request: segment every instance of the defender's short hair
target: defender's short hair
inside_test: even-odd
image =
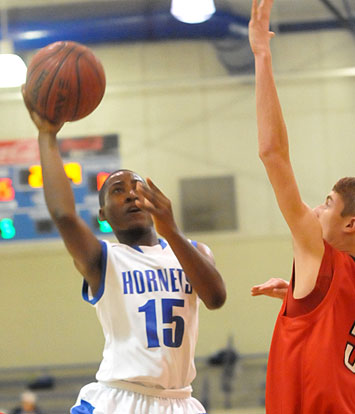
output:
[[[341,214],[342,217],[355,215],[355,177],[343,177],[334,185],[333,190],[340,195],[344,203],[344,208]]]

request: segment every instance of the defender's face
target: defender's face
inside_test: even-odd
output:
[[[325,202],[321,205],[315,208],[314,210],[321,224],[323,232],[323,238],[329,243],[336,247],[337,241],[342,235],[342,230],[344,227],[346,222],[346,218],[342,217],[341,214],[344,208],[344,203],[340,195],[336,192],[332,191],[326,198]]]
[[[105,204],[100,210],[100,214],[103,219],[107,220],[114,230],[131,230],[140,228],[141,229],[152,227],[153,222],[150,214],[145,211],[140,209],[136,206],[136,202],[139,198],[136,189],[138,182],[144,182],[142,178],[134,172],[128,171],[118,171],[117,173],[112,175],[106,185],[107,187],[105,193]]]

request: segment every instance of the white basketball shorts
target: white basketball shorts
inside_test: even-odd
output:
[[[130,391],[113,388],[98,382],[94,382],[83,387],[80,392],[75,405],[71,409],[70,414],[207,414],[205,410],[198,400],[192,397],[186,398],[164,398],[145,395]]]

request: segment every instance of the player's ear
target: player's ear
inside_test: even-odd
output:
[[[355,217],[350,217],[345,227],[345,232],[348,233],[355,233]]]
[[[99,217],[100,221],[104,221],[106,220],[104,212],[104,208],[102,206],[99,210]]]

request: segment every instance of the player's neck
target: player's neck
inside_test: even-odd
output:
[[[355,258],[355,237],[353,237],[353,239],[349,246],[347,247],[349,247],[348,251],[350,255],[354,258]]]
[[[159,243],[157,235],[154,228],[145,229],[143,228],[136,228],[138,229],[123,230],[116,232],[116,236],[119,242],[131,246],[136,246],[142,245],[151,246],[155,245]]]
[[[353,249],[344,249],[343,251],[347,253],[355,260],[355,250]]]

